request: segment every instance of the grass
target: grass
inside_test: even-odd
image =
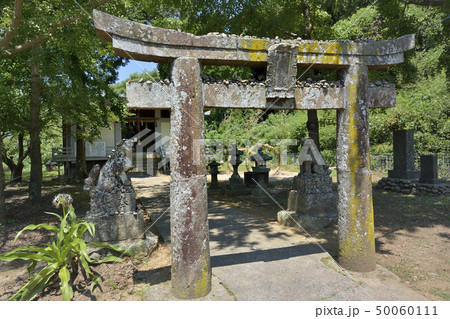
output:
[[[411,283],[411,284],[419,280],[423,280],[427,278],[426,274],[419,271],[411,268],[411,266],[406,263],[400,263],[402,264],[388,265],[387,264],[386,268],[394,273],[402,280]]]
[[[449,293],[447,288],[447,291],[442,290],[444,289],[439,288],[432,288],[430,291],[430,293],[436,296],[440,297],[445,300],[450,300],[450,291]]]
[[[43,174],[43,181],[47,181],[52,179],[53,178],[58,176],[58,172],[57,170],[53,171],[47,171],[45,166],[43,164],[42,168]],[[30,165],[26,165],[23,170],[22,177],[23,181],[25,182],[29,182],[30,178]],[[10,169],[5,166],[4,165],[5,175],[5,180],[7,185],[10,183],[11,175]]]

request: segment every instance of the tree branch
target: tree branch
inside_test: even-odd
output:
[[[38,36],[33,39],[28,41],[23,44],[17,46],[10,50],[6,50],[9,52],[6,54],[0,55],[0,58],[10,57],[26,50],[32,47],[37,46],[49,39],[55,33],[61,28],[66,26],[78,20],[84,16],[84,12],[83,14],[73,15],[68,19],[61,23],[52,27],[46,34]],[[92,9],[96,9],[110,1],[111,0],[103,0],[92,4]],[[22,2],[24,0],[17,0]],[[2,45],[0,48],[4,48]]]
[[[13,127],[26,131],[30,130],[29,129],[29,127],[25,126],[22,125],[18,123],[19,121],[20,123],[19,119],[18,122],[17,122],[11,121],[7,119],[3,118],[1,118],[1,121],[3,121],[3,123],[6,123],[12,126]]]
[[[15,0],[14,7],[14,16],[9,27],[0,43],[0,50],[4,50],[5,49],[9,46],[17,31],[21,20],[23,15],[23,0]]]
[[[57,31],[61,28],[70,24],[82,17],[82,15],[76,15],[78,16],[73,16],[69,19],[60,24],[53,26],[47,34],[36,37],[33,39],[23,44],[17,46],[13,49],[8,51],[10,53],[7,55],[3,55],[2,57],[12,56],[28,49],[39,45],[47,40]]]

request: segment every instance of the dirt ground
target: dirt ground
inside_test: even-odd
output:
[[[385,175],[380,172],[373,174],[373,196],[375,227],[376,253],[376,262],[396,274],[404,284],[416,290],[431,300],[450,300],[450,196],[408,195],[380,190],[376,188],[376,182]],[[271,195],[278,203],[260,207],[256,212],[250,201],[244,196],[226,196],[221,192],[211,193],[210,196],[227,204],[236,207],[252,215],[265,219],[269,222],[276,222],[276,212],[287,207],[288,194],[292,183],[292,177],[297,173],[282,172],[281,176],[271,178]],[[298,229],[299,234],[314,240],[322,245],[333,257],[337,257],[338,245],[338,233],[335,226],[331,229],[317,230],[308,230],[308,234]],[[333,177],[334,187],[336,187],[336,177]]]
[[[404,284],[418,291],[431,300],[450,300],[450,196],[419,196],[390,193],[373,188],[376,235],[377,263],[384,266],[400,277]],[[102,275],[103,281],[91,294],[88,286],[80,273],[75,282],[74,300],[142,300],[143,295],[150,285],[168,280],[170,276],[170,248],[163,242],[149,257],[139,260],[127,257],[123,263],[105,264],[92,267],[93,271]],[[49,180],[44,182],[42,207],[38,209],[29,207],[27,203],[27,184],[8,186],[6,190],[7,202],[8,223],[0,227],[0,254],[20,246],[30,244],[35,245],[47,242],[50,236],[44,231],[25,232],[14,245],[12,241],[17,232],[28,224],[41,222],[54,223],[55,218],[42,212],[47,211],[59,212],[51,204],[52,198],[59,193],[70,193],[74,198],[74,207],[80,218],[88,208],[89,198],[80,185],[73,185],[64,180],[57,181]],[[26,261],[0,262],[0,300],[8,300],[27,280]],[[209,196],[273,223],[280,208],[276,203],[254,212],[246,196],[227,197],[222,192],[210,192]],[[282,207],[286,207],[287,197],[294,174],[287,172],[271,181],[272,195]],[[311,231],[307,234],[297,230],[303,236],[312,238],[323,245],[334,257],[337,253],[337,229],[326,229],[321,231]],[[37,300],[61,300],[61,296],[56,288],[45,290]],[[383,176],[380,174],[374,174],[374,182]],[[222,174],[219,180],[225,181],[227,176]]]

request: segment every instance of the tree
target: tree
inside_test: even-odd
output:
[[[89,128],[92,135],[98,134],[98,125],[107,126],[105,114],[110,110],[106,105],[106,99],[113,101],[111,109],[116,109],[119,105],[108,85],[114,81],[116,74],[115,70],[122,60],[110,54],[111,47],[107,48],[97,39],[87,12],[106,4],[106,9],[115,12],[120,12],[127,6],[118,1],[79,1],[25,2],[20,0],[10,1],[2,0],[2,6],[4,15],[0,21],[0,60],[2,64],[14,65],[17,60],[21,69],[25,64],[28,68],[29,84],[30,91],[21,92],[23,96],[29,95],[29,119],[25,125],[30,137],[30,151],[31,167],[30,186],[29,190],[31,203],[36,204],[40,203],[42,168],[40,138],[39,134],[49,119],[58,115],[67,116],[67,112],[73,114],[69,119],[75,123],[84,117],[84,122],[90,123],[87,118],[93,123]],[[75,87],[70,84],[76,76],[74,71],[70,77],[68,68],[70,61],[67,55],[52,55],[56,53],[67,53],[67,50],[57,51],[62,46],[70,47],[80,56],[84,54],[82,59],[85,63],[82,68],[93,64],[99,71],[96,75],[90,74],[93,80],[86,84],[91,93],[87,95],[77,94],[79,98],[71,100],[79,103],[86,102],[84,106],[86,112],[78,112],[81,106],[76,107],[74,112],[69,112],[56,104],[69,101],[67,92],[75,92],[79,86]],[[79,52],[81,48],[76,48],[67,39],[77,41],[85,51]],[[53,85],[64,80],[67,84],[60,87]],[[88,50],[96,54],[98,58],[85,54]],[[97,97],[91,100],[94,91],[98,93]],[[52,72],[54,65],[60,73]],[[104,46],[99,49],[94,49],[97,45]],[[65,66],[67,70],[61,70],[61,66]],[[98,42],[92,44],[92,38]],[[91,111],[90,117],[85,115]],[[102,62],[108,60],[117,62]],[[90,39],[91,43],[83,40]],[[2,106],[1,111],[6,110]]]
[[[34,47],[33,50],[30,67],[31,71],[30,111],[30,123],[29,127],[30,143],[30,156],[31,164],[29,190],[29,197],[31,205],[40,205],[41,196],[42,178],[41,146],[40,136],[41,128],[40,108],[41,82],[39,70],[39,47]]]
[[[0,87],[3,88],[0,92],[0,120],[3,124],[2,129],[0,133],[4,139],[3,150],[2,155],[3,161],[9,168],[11,172],[11,181],[21,181],[23,165],[23,162],[28,155],[29,151],[27,133],[28,129],[24,123],[29,122],[29,108],[28,104],[29,98],[28,90],[23,89],[28,86],[29,80],[28,67],[17,58],[10,59],[7,64],[4,60],[0,60],[0,68],[2,71],[0,74]]]
[[[4,0],[0,2],[6,14],[0,25],[2,31],[5,30],[0,41],[0,58],[4,58],[19,54],[31,48],[36,47],[49,40],[61,29],[68,25],[86,17],[85,10],[91,11],[104,5],[111,0],[73,2],[69,1],[53,1],[53,3],[42,2],[28,3],[24,6],[24,0],[18,0],[10,1]],[[79,7],[81,3],[83,7]]]

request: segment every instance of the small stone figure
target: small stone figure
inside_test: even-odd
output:
[[[207,166],[209,167],[211,176],[211,182],[209,188],[211,189],[215,189],[219,188],[218,180],[217,176],[219,172],[218,168],[221,164],[215,161],[217,160],[213,159]]]
[[[299,156],[300,174],[298,175],[305,176],[310,176],[314,174],[321,175],[328,175],[332,172],[328,170],[329,165],[326,164],[322,156],[315,145],[314,141],[310,138],[302,139],[302,147]]]

